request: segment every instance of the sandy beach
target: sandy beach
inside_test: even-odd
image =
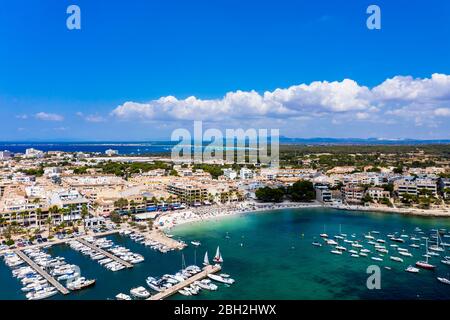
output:
[[[158,228],[167,232],[173,227],[178,225],[221,218],[238,214],[243,214],[252,213],[293,208],[315,208],[319,207],[330,208],[341,210],[371,212],[377,212],[415,216],[430,217],[450,217],[450,208],[436,209],[428,209],[428,210],[413,208],[391,208],[383,206],[334,205],[328,205],[317,202],[305,203],[295,203],[291,202],[273,203],[241,202],[243,203],[235,203],[219,205],[214,205],[206,207],[191,208],[181,211],[174,212],[167,215],[160,216],[155,222]]]
[[[240,203],[234,203],[219,205],[214,205],[206,207],[192,208],[180,211],[178,211],[158,217],[155,223],[161,230],[169,230],[173,227],[178,225],[221,218],[234,215],[241,214],[255,213],[260,212],[293,208],[305,208],[322,207],[323,205],[317,202],[307,203],[294,203],[290,202],[276,203],[267,203],[245,202]]]

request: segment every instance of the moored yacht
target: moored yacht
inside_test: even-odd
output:
[[[144,299],[149,297],[150,295],[150,294],[144,287],[140,286],[141,287],[134,288],[130,290],[131,295],[136,297],[138,298],[142,298]]]
[[[83,277],[78,278],[78,279],[68,283],[67,286],[68,289],[72,291],[75,291],[90,287],[94,285],[95,285],[96,281],[95,279],[89,279],[89,280],[84,277]]]
[[[442,283],[449,285],[450,285],[450,280],[446,278],[442,277],[437,277],[437,280]]]
[[[230,278],[225,278],[218,275],[212,274],[208,274],[207,276],[211,279],[215,281],[216,281],[227,284],[232,284],[236,281],[234,279]]]
[[[419,269],[412,266],[407,266],[409,267],[405,269],[406,272],[413,273],[419,273],[420,270]]]
[[[435,268],[435,266],[429,263],[428,262],[428,240],[426,240],[426,250],[427,248],[426,257],[426,261],[418,261],[416,262],[416,266],[427,270],[434,270]]]
[[[115,300],[132,300],[132,298],[130,296],[123,293],[118,293],[120,294],[117,294],[115,298],[117,299]]]
[[[391,256],[390,259],[397,262],[403,262],[403,259],[399,257]]]

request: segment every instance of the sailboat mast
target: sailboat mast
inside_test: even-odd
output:
[[[185,263],[184,255],[182,252],[182,269],[185,269],[186,268]]]
[[[439,246],[439,234],[438,230],[436,230],[437,242],[436,247],[437,245],[437,249]]]

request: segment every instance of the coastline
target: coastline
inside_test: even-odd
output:
[[[206,209],[204,208],[192,209],[175,213],[170,216],[163,216],[157,219],[156,224],[164,223],[163,225],[157,227],[162,231],[166,233],[175,227],[198,222],[223,219],[222,218],[235,216],[241,214],[249,214],[270,211],[288,209],[315,208],[324,207],[322,204],[316,202],[308,203],[295,203],[291,202],[277,203],[260,203],[248,202],[237,205],[233,205],[229,206],[225,205],[221,206],[211,206]]]
[[[231,205],[215,206],[189,209],[181,212],[177,212],[169,216],[163,216],[157,219],[158,229],[167,234],[174,227],[203,221],[216,220],[227,217],[235,216],[239,214],[249,214],[270,211],[289,209],[316,208],[326,208],[347,211],[355,211],[379,213],[394,214],[400,214],[405,216],[426,217],[450,218],[450,209],[444,210],[431,209],[401,208],[396,208],[369,206],[347,205],[329,205],[317,202],[305,203],[295,203],[291,202],[275,203],[264,203],[249,202],[238,205]]]
[[[406,208],[388,208],[390,207],[360,206],[354,205],[352,206],[348,205],[334,206],[328,206],[324,205],[324,207],[333,208],[333,209],[351,211],[379,212],[383,213],[392,214],[399,214],[407,216],[426,217],[430,217],[450,218],[450,209],[444,210],[431,209],[425,210],[426,209]]]

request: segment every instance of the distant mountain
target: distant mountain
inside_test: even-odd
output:
[[[282,136],[280,136],[280,143],[285,144],[306,144],[327,145],[325,144],[334,145],[356,144],[363,145],[413,145],[436,144],[450,144],[450,139],[432,140],[408,139],[393,139],[371,138],[364,139],[360,138],[318,138],[320,137],[312,138],[293,138]]]

